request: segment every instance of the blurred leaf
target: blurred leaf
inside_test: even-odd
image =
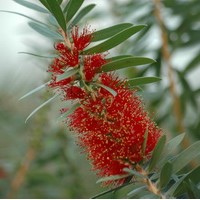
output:
[[[64,10],[64,13],[66,13],[66,22],[69,23],[69,22],[74,16],[77,12],[81,6],[83,4],[84,0],[79,0],[73,1],[75,0],[70,0]]]
[[[181,133],[183,134],[180,134],[177,136],[173,138],[168,142],[166,146],[167,148],[167,152],[168,154],[172,152],[172,151],[176,149],[183,140],[185,136],[185,133]]]
[[[108,62],[113,61],[119,60],[124,58],[133,57],[132,55],[118,55],[120,56],[116,56],[108,58],[107,57]]]
[[[81,104],[77,103],[75,104],[63,114],[57,119],[59,120],[67,118],[70,114],[71,114],[79,107],[80,107]]]
[[[137,177],[144,178],[142,179],[147,178],[145,175],[141,174],[133,169],[128,168],[124,168],[123,170],[124,172],[128,172],[128,173]]]
[[[66,79],[76,74],[79,70],[80,69],[74,68],[72,69],[67,71],[66,70],[64,74],[58,76],[58,81],[60,81],[64,79]]]
[[[151,172],[154,168],[159,160],[162,152],[164,148],[166,140],[166,136],[164,135],[162,136],[161,136],[154,149],[152,154],[152,158],[151,159],[148,167],[148,171]]]
[[[21,100],[39,91],[44,88],[48,85],[50,81],[46,82],[48,83],[43,84],[40,86],[32,90],[26,94],[22,96],[19,100]]]
[[[98,179],[96,183],[106,182],[109,181],[113,181],[121,179],[123,179],[130,176],[131,175],[128,174],[124,175],[115,175],[102,178],[99,179],[99,181]]]
[[[56,19],[58,23],[63,30],[65,33],[66,31],[66,21],[64,15],[58,2],[54,0],[55,1],[50,0],[46,0],[46,1],[48,4],[50,8],[52,13]]]
[[[189,198],[192,199],[198,199],[197,195],[198,196],[200,196],[200,190],[198,190],[198,189],[190,179],[189,178],[189,182],[183,181],[183,186],[185,189],[187,193]]]
[[[95,4],[91,4],[87,6],[80,10],[76,16],[75,16],[73,20],[70,24],[69,27],[73,27],[74,26],[79,22],[80,22],[82,18],[90,12],[95,6]]]
[[[36,4],[23,0],[14,0],[15,2],[21,5],[36,11],[44,13],[48,13],[49,12],[45,9],[41,7]]]
[[[157,77],[140,77],[136,78],[130,79],[128,81],[128,85],[132,87],[133,86],[146,84],[153,83],[157,82],[161,80],[161,78]]]
[[[64,0],[57,0],[58,4],[61,5],[63,1]]]
[[[56,55],[54,56],[47,56],[39,55],[34,53],[26,52],[17,52],[20,54],[25,54],[38,57],[43,58],[52,58],[52,59],[56,57]]]
[[[94,84],[103,88],[109,92],[115,97],[117,94],[117,92],[111,88],[105,85],[98,83],[96,83]]]
[[[128,28],[133,26],[133,24],[129,23],[121,23],[123,24],[118,24],[104,29],[97,31],[93,33],[92,42],[94,42],[106,39],[111,37]]]
[[[172,172],[172,164],[169,162],[167,162],[162,168],[160,174],[160,188],[162,188],[168,184],[171,178]]]
[[[0,10],[0,12],[10,13],[19,15],[29,19],[38,23],[46,26],[46,24],[40,21],[28,16],[17,12],[9,11]]]
[[[137,26],[133,26],[122,31],[105,41],[95,46],[85,50],[86,51],[83,51],[84,56],[86,54],[99,53],[104,52],[115,47],[116,46],[120,44],[136,33],[143,29],[146,25],[139,25]]]
[[[100,72],[106,72],[122,69],[128,67],[136,66],[141,65],[149,64],[155,62],[153,59],[142,57],[126,57],[128,58],[119,59],[109,62],[105,64],[101,67]]]
[[[47,0],[38,0],[48,9],[51,13],[51,9],[48,3],[47,4]]]
[[[183,180],[186,182],[189,182],[189,180],[192,180],[193,183],[197,185],[200,181],[200,166],[197,167],[191,171],[186,174]],[[182,184],[180,184],[176,189],[174,192],[175,197],[176,196],[179,196],[184,193],[184,188]]]
[[[141,193],[142,193],[142,191],[146,189],[146,186],[143,186],[139,187],[133,190],[126,195],[130,198],[133,198],[136,194]]]
[[[176,192],[176,190],[180,185],[180,183],[181,185],[183,181],[187,175],[186,174],[182,176],[177,182],[173,184],[165,194],[166,194],[167,198],[173,198],[174,196],[173,197],[175,190]]]
[[[58,95],[57,93],[55,96],[54,94],[54,96],[43,103],[31,112],[31,114],[26,118],[25,123],[39,110],[46,105],[56,98]]]
[[[199,52],[195,55],[194,55],[193,59],[192,59],[188,65],[187,65],[183,71],[183,74],[186,74],[192,70],[196,67],[199,67],[198,63],[199,65],[200,62],[200,52]]]
[[[49,29],[49,28],[38,24],[33,22],[28,22],[28,25],[37,32],[44,36],[58,40],[63,40],[63,37],[58,33]]]
[[[173,173],[177,173],[179,171],[184,167],[190,162],[198,156],[200,155],[199,147],[200,145],[200,141],[198,141],[196,142],[180,153],[171,161],[173,166]]]

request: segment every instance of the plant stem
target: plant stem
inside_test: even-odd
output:
[[[142,181],[147,187],[147,188],[149,191],[157,196],[162,199],[166,199],[165,195],[163,194],[162,193],[155,183],[154,183],[148,178],[148,174],[140,165],[136,165],[135,170],[136,168],[136,171],[146,177],[147,178],[143,178]]]

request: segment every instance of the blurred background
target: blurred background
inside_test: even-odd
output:
[[[46,71],[51,60],[23,54],[18,52],[30,52],[48,56],[53,51],[53,41],[42,36],[32,30],[27,23],[29,19],[10,13],[0,12],[0,24],[1,28],[0,49],[0,198],[89,198],[106,189],[95,183],[97,179],[89,163],[77,145],[73,133],[68,130],[65,124],[58,122],[60,104],[58,100],[41,109],[25,124],[26,117],[39,105],[50,96],[50,92],[43,90],[21,101],[17,100],[24,94],[45,82],[48,78]],[[145,0],[87,0],[83,4],[97,3],[95,8],[81,23],[91,24],[92,28],[98,30],[118,23],[129,22],[136,24],[148,24],[146,28],[110,52],[111,55],[128,54],[151,57],[158,62],[148,66],[142,66],[119,71],[122,76],[126,75],[130,78],[141,76],[157,76],[162,78],[161,82],[143,86],[140,94],[144,100],[147,108],[155,120],[169,138],[173,137],[183,132],[187,132],[187,138],[179,149],[183,149],[193,142],[200,139],[200,39],[200,4],[198,0]],[[12,11],[27,15],[37,19],[45,21],[45,17],[40,13],[35,12],[18,4],[11,0],[0,1],[0,10]],[[123,198],[123,191],[115,196]]]

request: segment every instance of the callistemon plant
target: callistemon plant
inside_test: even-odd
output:
[[[158,198],[176,197],[182,193],[181,186],[182,182],[192,174],[192,172],[185,175],[176,175],[191,159],[184,156],[189,154],[194,156],[198,152],[190,150],[197,147],[198,143],[187,149],[181,154],[175,157],[170,154],[175,147],[182,141],[184,135],[180,135],[169,141],[165,146],[166,138],[162,130],[158,128],[152,118],[148,113],[141,98],[138,94],[138,85],[156,82],[161,79],[157,77],[139,77],[131,79],[125,78],[121,78],[116,71],[120,69],[153,63],[155,61],[149,58],[126,55],[110,56],[108,51],[123,42],[136,33],[143,29],[146,25],[134,25],[130,23],[123,23],[97,31],[92,29],[89,23],[82,28],[78,23],[94,6],[94,4],[89,5],[81,9],[84,0],[71,0],[67,3],[61,1],[51,0],[40,0],[44,7],[24,1],[19,1],[18,3],[41,12],[46,13],[49,17],[52,26],[50,26],[36,20],[29,22],[30,27],[42,34],[54,40],[54,51],[56,55],[49,66],[47,71],[50,75],[50,80],[22,97],[23,98],[38,91],[46,86],[54,92],[55,96],[46,101],[29,115],[28,119],[38,110],[58,96],[64,101],[71,101],[71,106],[61,108],[61,118],[77,137],[77,142],[92,164],[92,168],[100,178],[97,182],[102,182],[104,186],[108,186],[112,188],[104,193],[96,196],[98,197],[132,184],[133,188],[128,194],[129,197],[133,197],[149,195],[149,198],[160,197]],[[181,165],[176,163],[181,162]]]

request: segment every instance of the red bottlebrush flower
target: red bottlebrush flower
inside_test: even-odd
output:
[[[65,68],[70,66],[71,67],[77,66],[79,62],[79,57],[78,57],[79,55],[77,50],[75,49],[72,50],[67,47],[62,43],[59,43],[55,45],[55,48],[58,52],[59,50],[60,56],[60,62],[62,62],[62,65],[66,67]]]
[[[55,74],[63,74],[64,72],[63,67],[64,69],[64,67],[61,61],[57,58],[55,58],[53,62],[50,66],[48,72],[51,72]]]
[[[69,116],[69,125],[78,133],[81,146],[83,147],[89,158],[92,162],[94,170],[97,170],[97,175],[102,176],[121,175],[126,174],[123,170],[124,167],[132,168],[134,164],[142,161],[144,157],[149,158],[151,153],[155,146],[161,134],[161,131],[149,117],[147,112],[144,110],[143,105],[139,97],[137,96],[135,91],[132,91],[125,87],[125,82],[115,78],[111,75],[103,74],[100,79],[101,83],[106,85],[116,91],[118,93],[115,97],[111,95],[106,95],[101,89],[97,90],[96,99],[88,97],[82,104],[82,106],[75,110],[75,112]],[[144,136],[147,131],[148,135],[146,147],[144,154],[142,148],[144,141]],[[123,183],[124,179],[112,182],[119,185]],[[106,183],[110,185],[110,182]]]
[[[64,92],[65,92],[66,99],[78,99],[76,98],[80,99],[83,99],[86,95],[85,91],[79,87],[75,86],[71,86],[66,88],[65,88]]]
[[[89,45],[91,41],[92,36],[91,31],[89,31],[88,27],[83,28],[82,32],[80,34],[79,31],[79,27],[77,26],[76,25],[73,29],[71,34],[72,34],[73,41],[74,43],[74,47],[79,51],[81,51]]]
[[[105,55],[101,54],[93,54],[95,55],[85,56],[84,61],[84,70],[85,80],[87,81],[91,81],[94,77],[98,70],[99,68],[100,70],[101,66],[107,62],[105,59]]]

